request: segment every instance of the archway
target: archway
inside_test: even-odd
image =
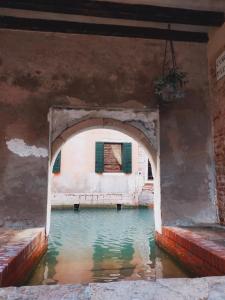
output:
[[[52,108],[50,112],[50,134],[49,181],[51,177],[51,171],[52,165],[56,157],[64,143],[73,136],[87,130],[101,128],[117,130],[128,135],[140,143],[147,153],[150,161],[152,165],[156,183],[155,188],[154,200],[155,206],[155,225],[156,231],[161,232],[161,219],[160,196],[160,170],[159,157],[158,134],[159,136],[158,113],[155,111],[146,110],[140,111],[123,110],[122,114],[117,110],[89,109],[78,109]],[[50,199],[50,184],[49,182],[48,189],[47,229],[47,233],[49,232],[50,222],[50,212],[51,208]]]

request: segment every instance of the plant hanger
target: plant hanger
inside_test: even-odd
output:
[[[186,82],[187,82],[186,77],[186,73],[182,72],[177,66],[175,51],[173,42],[174,41],[170,38],[166,40],[163,62],[162,69],[162,75],[154,82],[155,86],[155,94],[158,98],[160,102],[167,103],[171,103],[184,98],[185,94],[183,88]],[[171,26],[172,25],[168,24],[168,30],[171,31]],[[171,59],[169,56],[169,51],[171,55]]]
[[[176,59],[174,46],[173,41],[170,37],[169,41],[168,38],[165,43],[165,48],[164,59],[162,73],[164,76],[167,63],[168,49],[168,43],[169,45],[171,55],[172,63],[172,68],[175,72],[176,68]],[[168,30],[171,31],[171,24],[168,24]]]

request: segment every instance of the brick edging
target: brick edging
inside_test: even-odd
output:
[[[19,285],[24,283],[27,279],[34,267],[38,262],[44,253],[47,249],[47,239],[44,230],[39,230],[41,231],[37,232],[31,237],[26,238],[5,246],[0,250],[0,286],[3,287],[14,285]]]
[[[177,259],[184,265],[189,269],[189,271],[195,275],[200,276],[204,276],[225,275],[225,247],[220,246],[210,241],[205,240],[201,236],[186,229],[173,227],[163,227],[162,234],[156,233],[156,242],[165,250]]]

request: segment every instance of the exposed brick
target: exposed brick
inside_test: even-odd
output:
[[[104,172],[120,172],[121,170],[121,165],[117,160],[113,152],[112,146],[112,144],[108,143],[105,143],[104,146]],[[123,153],[121,151],[121,144],[114,144],[113,146],[116,147],[117,147],[117,151],[121,153],[119,154]]]
[[[211,241],[205,239],[199,235],[189,230],[181,228],[171,227],[163,227],[162,234],[156,233],[156,240],[159,246],[161,247],[183,264],[193,275],[198,276],[216,276],[225,274],[225,247],[221,245],[221,246]]]
[[[18,285],[23,284],[30,274],[34,267],[47,249],[47,240],[45,234],[44,229],[33,229],[32,234],[21,238],[20,240],[14,241],[6,245],[1,248],[0,263],[0,286],[2,287],[14,285]]]

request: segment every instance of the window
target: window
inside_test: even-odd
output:
[[[109,173],[118,173],[116,172],[132,173],[132,147],[131,143],[110,143],[96,142],[96,156],[95,167],[96,173],[104,173],[102,172]]]
[[[52,173],[56,174],[60,173],[61,165],[61,151],[60,151],[56,158],[56,159],[53,166]]]
[[[149,159],[148,162],[148,180],[153,180],[154,179],[153,176],[152,169]]]

